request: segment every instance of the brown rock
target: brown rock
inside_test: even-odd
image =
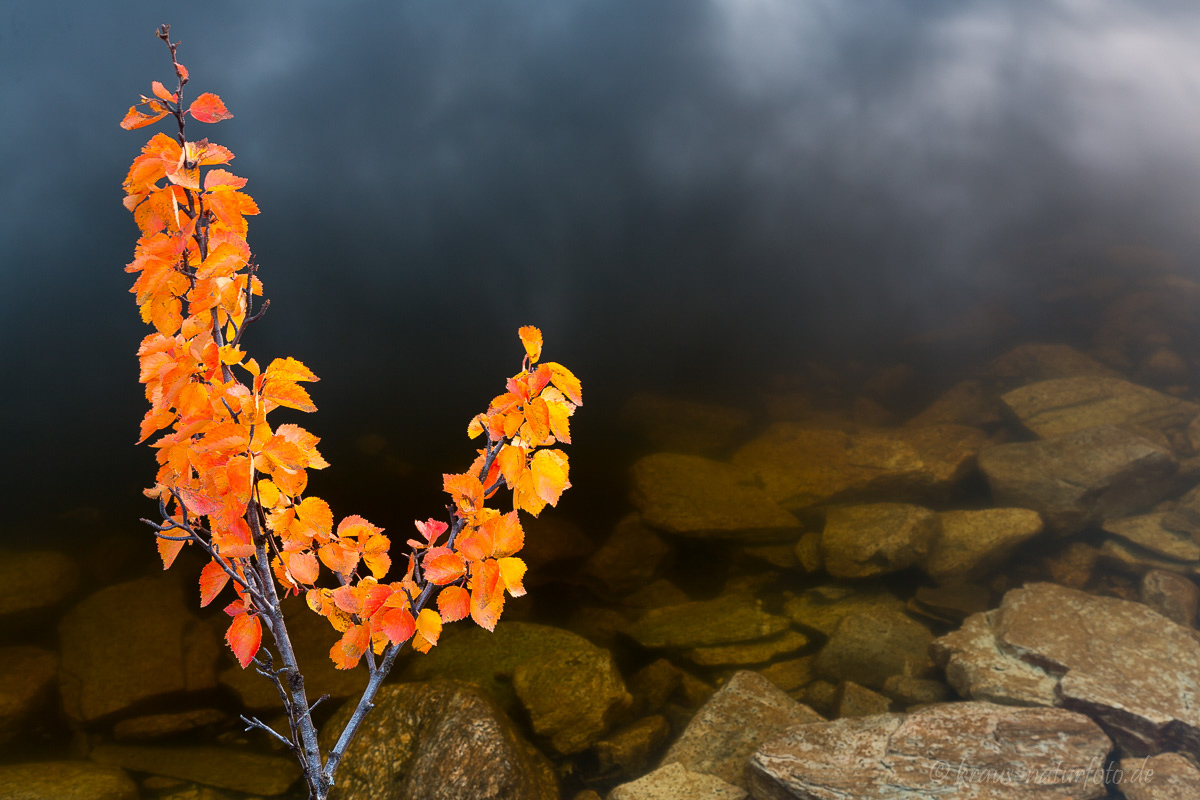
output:
[[[139,800],[138,785],[123,771],[118,768],[80,761],[48,761],[32,763],[0,765],[0,796],[12,800]]]
[[[579,571],[581,575],[597,582],[608,592],[616,595],[627,594],[649,583],[662,563],[672,554],[673,548],[652,530],[641,522],[637,515],[631,513],[617,523],[605,543],[590,556]]]
[[[940,532],[922,562],[922,569],[938,582],[946,583],[978,580],[1005,562],[1019,545],[1040,533],[1044,527],[1040,515],[1035,511],[1019,508],[996,508],[974,511],[948,511],[939,514]]]
[[[75,720],[92,721],[153,697],[214,688],[218,643],[210,627],[198,619],[183,603],[181,588],[171,574],[113,585],[89,596],[67,613],[58,626],[61,643],[60,687],[65,712]]]
[[[331,800],[346,798],[361,800],[555,800],[559,797],[550,764],[520,737],[511,721],[497,705],[477,687],[456,681],[438,681],[426,683],[387,685],[381,688],[367,721],[348,749],[337,774]],[[348,703],[323,727],[322,750],[332,746],[353,710]]]
[[[608,800],[743,800],[748,796],[743,789],[729,784],[714,776],[693,772],[678,764],[668,764],[635,781],[618,786],[609,793]]]
[[[1067,345],[1061,344],[1038,344],[1034,343],[1019,346],[992,361],[985,370],[988,380],[1000,387],[1007,389],[1047,380],[1074,377],[1103,378],[1120,378],[1120,373]]]
[[[1193,627],[1196,620],[1197,610],[1200,605],[1200,588],[1191,580],[1177,573],[1163,570],[1150,570],[1142,578],[1140,588],[1140,597],[1141,601],[1174,622],[1186,627]]]
[[[653,715],[639,720],[614,732],[593,745],[599,767],[604,773],[631,776],[644,774],[652,758],[666,742],[671,732],[670,725],[662,715]]]
[[[301,772],[297,761],[290,757],[261,755],[242,748],[205,747],[175,747],[112,745],[100,745],[91,750],[90,757],[98,763],[130,770],[195,782],[235,791],[268,795],[281,794],[300,778]]]
[[[1179,561],[1200,562],[1200,544],[1190,536],[1172,529],[1164,523],[1173,512],[1153,512],[1153,513],[1106,520],[1102,526],[1103,530],[1118,536],[1156,555]]]
[[[701,538],[728,538],[757,540],[791,536],[800,533],[799,521],[782,508],[756,484],[753,476],[733,466],[695,456],[660,453],[642,458],[631,467],[632,501],[645,523],[677,535]]]
[[[1022,800],[1045,797],[1056,800],[1100,798],[1107,793],[1102,781],[1079,780],[1062,783],[1030,779],[1031,774],[1053,775],[1055,771],[1102,769],[1112,743],[1088,717],[1061,709],[1004,707],[983,703],[953,703],[924,708],[909,714],[888,714],[794,727],[753,754],[747,767],[748,788],[757,800],[793,800],[797,798],[870,798],[874,800],[908,800],[915,797],[945,796],[963,800]]]
[[[730,594],[706,601],[699,601],[649,610],[636,622],[628,626],[625,632],[646,648],[694,648],[750,641],[778,634],[789,627],[786,619],[762,611],[761,602],[743,594]]]
[[[1101,520],[1145,511],[1170,491],[1178,463],[1167,449],[1119,427],[1096,427],[1041,441],[1004,444],[985,449],[979,454],[979,467],[988,479],[994,502],[1002,506],[1032,509],[1040,513],[1048,529],[1060,535],[1075,533]]]
[[[9,743],[24,730],[30,719],[48,704],[52,697],[58,671],[58,658],[53,652],[30,646],[0,647],[0,744]]]
[[[904,569],[917,563],[925,557],[939,532],[939,521],[936,513],[917,506],[898,503],[875,503],[864,505],[830,507],[826,517],[826,524],[821,536],[821,546],[825,569],[831,576],[839,578],[857,578],[874,577]]]
[[[855,434],[804,427],[798,423],[772,424],[766,432],[734,453],[733,464],[756,475],[771,498],[790,511],[824,503],[879,499],[916,500],[944,497],[969,473],[986,436],[979,430],[955,425],[868,431]]]
[[[1090,715],[1131,755],[1145,755],[1179,748],[1200,754],[1200,710],[1195,703],[1192,676],[1200,672],[1200,636],[1139,603],[1108,597],[1099,597],[1047,583],[1034,583],[1008,593],[997,610],[969,618],[961,630],[938,639],[931,650],[954,687],[962,696],[1068,708]]]
[[[870,716],[890,712],[892,703],[889,698],[851,681],[844,681],[839,685],[836,699],[837,707],[837,717],[841,718]]]
[[[1200,796],[1200,769],[1189,759],[1178,753],[1166,753],[1157,756],[1138,758],[1124,758],[1117,764],[1118,769],[1111,774],[1111,782],[1127,800],[1193,800]]]
[[[934,637],[925,626],[902,613],[883,610],[850,615],[843,619],[817,657],[815,668],[817,675],[833,681],[849,680],[874,689],[881,688],[891,675],[907,675],[915,677],[928,677],[934,668],[927,651]]]
[[[1025,386],[1003,395],[1002,400],[1024,425],[1042,438],[1050,438],[1100,426],[1118,426],[1138,431],[1161,432],[1167,429],[1182,429],[1200,413],[1200,406],[1120,379],[1090,376],[1049,380]]]
[[[580,752],[599,739],[630,707],[633,702],[609,651],[591,647],[580,647],[568,653],[547,653],[531,657],[517,666],[513,674],[513,687],[529,716],[534,732],[547,739],[558,754],[569,755]]]
[[[735,786],[744,786],[743,770],[746,758],[761,744],[793,725],[823,720],[813,710],[791,699],[762,676],[752,672],[743,671],[735,674],[697,713],[678,740],[671,745],[659,766],[677,763],[692,771],[715,776]]]
[[[0,551],[0,629],[22,629],[45,619],[79,587],[80,569],[70,557],[56,551],[43,550],[22,552]]]

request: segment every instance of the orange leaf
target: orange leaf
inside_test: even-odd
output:
[[[540,396],[530,402],[525,408],[525,419],[528,425],[528,443],[534,446],[540,446],[546,442],[550,434],[550,422],[549,409],[546,403]]]
[[[233,117],[219,97],[212,93],[203,93],[196,98],[189,107],[187,113],[200,122],[215,123]]]
[[[488,555],[499,558],[510,556],[523,548],[524,534],[518,514],[515,510],[496,518],[490,524],[493,540],[492,552]]]
[[[226,633],[225,638],[243,670],[251,662],[260,647],[262,632],[261,623],[257,616],[246,613],[236,615]]]
[[[189,542],[157,538],[157,545],[160,556],[164,564],[164,570],[169,569],[178,555],[184,545]]]
[[[162,110],[152,115],[148,115],[138,110],[136,106],[131,106],[126,115],[120,123],[120,127],[127,130],[134,130],[154,123],[166,116],[170,112],[158,106]]]
[[[442,628],[442,619],[436,611],[426,608],[419,613],[415,622],[416,629],[413,642],[413,648],[419,652],[425,653],[433,646],[437,644]]]
[[[360,557],[358,552],[337,540],[320,546],[318,551],[321,562],[335,572],[348,576],[353,573]]]
[[[352,625],[332,648],[330,654],[336,668],[341,669],[349,669],[355,667],[370,642],[370,627],[363,625]]]
[[[504,599],[502,588],[499,582],[500,575],[497,563],[491,559],[481,562],[476,562],[472,577],[471,598],[471,615],[477,624],[489,631],[493,631],[503,609]]]
[[[512,488],[517,485],[517,481],[526,467],[526,449],[518,445],[506,445],[500,452],[496,458],[496,462],[499,467],[507,485]]]
[[[561,493],[570,486],[568,479],[568,458],[563,452],[555,449],[537,451],[533,456],[530,463],[530,472],[532,473],[534,490],[540,499],[552,506],[556,505]]]
[[[176,491],[188,511],[194,515],[201,516],[215,513],[223,508],[223,503],[219,500],[214,499],[184,487],[177,487]]]
[[[551,382],[569,399],[577,406],[582,405],[581,384],[578,378],[568,369],[562,365],[554,362],[547,362],[545,366],[549,367],[551,371]]]
[[[461,555],[451,552],[437,554],[431,553],[433,558],[427,557],[423,565],[425,578],[435,585],[444,585],[456,580],[466,573],[466,563]]]
[[[205,177],[204,184],[205,191],[211,192],[214,191],[232,189],[241,189],[246,185],[247,179],[233,175],[233,174],[223,169],[213,169],[208,172]]]
[[[176,95],[168,91],[160,81],[152,81],[152,90],[155,96],[164,101],[176,101]]]
[[[440,614],[444,622],[452,622],[462,619],[467,616],[470,610],[470,595],[467,590],[459,586],[447,586],[438,593],[437,603]]]
[[[483,486],[477,477],[469,474],[444,474],[444,490],[451,494],[456,504],[461,511],[469,513],[479,510],[482,504],[483,496]]]
[[[319,565],[316,557],[312,552],[294,553],[283,552],[282,556],[285,564],[292,576],[297,582],[308,585],[315,583],[319,573]]]
[[[200,607],[205,607],[211,603],[229,581],[229,575],[216,560],[212,560],[202,569],[199,580],[201,598]]]
[[[432,546],[436,541],[448,528],[447,523],[430,518],[425,522],[415,521],[415,525],[425,540],[428,546]]]
[[[541,332],[537,327],[531,326],[524,326],[519,329],[518,333],[526,351],[530,364],[536,363],[540,356],[542,347],[542,336]]]

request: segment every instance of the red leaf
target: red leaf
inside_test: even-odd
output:
[[[392,608],[382,614],[375,626],[379,630],[384,633],[393,644],[398,644],[408,640],[413,634],[415,630],[415,621],[408,609],[398,608]]]
[[[240,665],[244,669],[252,660],[259,649],[262,635],[261,623],[256,615],[240,614],[233,619],[225,637]]]
[[[196,98],[189,107],[188,112],[192,117],[201,122],[214,123],[233,117],[219,97],[212,93],[203,93]]]

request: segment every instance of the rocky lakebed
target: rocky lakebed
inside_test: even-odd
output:
[[[1200,798],[1200,587],[1200,406],[1192,400],[1200,358],[1182,343],[1200,341],[1200,285],[1174,275],[1138,273],[1072,341],[1011,341],[934,385],[917,365],[896,362],[866,371],[817,365],[773,388],[753,410],[645,394],[629,399],[625,423],[647,446],[629,465],[627,516],[602,531],[548,514],[528,525],[529,597],[511,602],[494,634],[459,622],[429,655],[402,659],[341,767],[334,796],[343,799],[677,800],[1115,798]],[[212,800],[300,796],[298,766],[262,733],[245,731],[239,713],[283,726],[271,684],[238,668],[221,642],[221,611],[196,607],[196,559],[167,572],[131,574],[51,550],[24,550],[0,558],[0,744],[0,797],[34,800]],[[317,713],[328,737],[365,683],[365,670],[338,672],[326,655],[337,634],[293,598],[290,618],[310,697],[329,695]]]

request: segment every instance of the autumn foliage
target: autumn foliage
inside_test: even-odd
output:
[[[465,472],[442,476],[450,501],[447,520],[417,521],[398,579],[390,581],[392,542],[380,527],[355,514],[336,521],[328,502],[306,493],[309,470],[329,467],[317,448],[320,439],[297,424],[270,422],[271,413],[280,406],[310,413],[316,410],[306,386],[319,378],[295,358],[275,358],[263,366],[242,348],[244,333],[266,310],[270,302],[255,303],[264,291],[247,240],[247,218],[260,210],[244,189],[247,180],[225,169],[235,154],[206,138],[191,142],[184,136],[187,119],[210,125],[233,117],[217,94],[203,93],[186,106],[183,95],[190,78],[164,25],[158,35],[170,47],[177,87],[171,92],[158,80],[121,121],[122,128],[137,129],[171,117],[178,134],[155,133],[134,160],[124,183],[126,205],[142,233],[127,272],[137,275],[132,289],[143,320],[153,327],[139,347],[140,375],[150,407],[141,423],[139,442],[153,438],[159,469],[148,496],[158,500],[163,521],[153,524],[165,569],[185,546],[200,546],[210,557],[199,578],[200,603],[206,607],[232,586],[233,598],[224,608],[231,619],[225,638],[240,664],[268,667],[259,657],[265,621],[288,662],[285,624],[279,611],[279,595],[304,593],[309,607],[343,635],[329,653],[337,668],[353,668],[367,655],[372,676],[389,668],[396,650],[406,642],[422,653],[436,645],[444,624],[469,617],[489,631],[497,624],[507,596],[522,596],[525,564],[517,555],[525,542],[518,510],[536,515],[569,488],[567,456],[556,445],[570,442],[569,418],[582,401],[579,380],[563,365],[541,361],[542,335],[529,325],[518,332],[525,351],[521,370],[467,427],[470,438],[485,437],[474,463]],[[511,489],[512,509],[505,513],[491,505],[502,488]],[[294,721],[292,746],[302,751]]]

